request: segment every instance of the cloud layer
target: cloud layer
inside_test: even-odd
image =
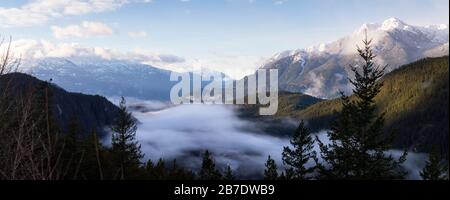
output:
[[[260,130],[261,124],[240,119],[232,107],[224,105],[183,105],[174,107],[151,101],[141,101],[137,99],[131,99],[128,105],[132,108],[141,108],[134,111],[134,116],[140,121],[137,136],[147,159],[155,160],[162,158],[169,160],[175,159],[184,166],[196,170],[201,164],[201,152],[205,150],[211,150],[220,169],[224,169],[228,165],[242,177],[247,178],[254,178],[261,177],[264,169],[264,165],[268,155],[272,156],[276,161],[280,169],[283,169],[281,154],[283,147],[289,145],[289,138],[272,136]],[[410,153],[404,167],[409,173],[409,179],[420,179],[418,172],[422,168],[425,158],[425,154]],[[326,144],[330,143],[325,131],[317,133],[320,140]],[[394,150],[387,152],[398,158],[402,152]],[[319,152],[319,148],[316,143],[314,150]],[[117,98],[111,99],[117,103]],[[141,109],[146,106],[150,109]],[[107,137],[106,142],[111,141]],[[307,165],[315,164],[312,162]]]
[[[240,120],[229,107],[216,105],[183,105],[155,112],[144,113],[136,112],[133,114],[139,119],[140,123],[137,137],[142,145],[142,149],[145,153],[147,159],[157,159],[162,158],[170,160],[175,158],[182,164],[190,168],[195,169],[201,164],[201,152],[207,149],[213,152],[215,158],[221,169],[228,165],[237,171],[242,175],[254,177],[261,176],[265,161],[268,155],[273,156],[280,164],[281,160],[281,150],[283,146],[288,144],[288,140],[283,138],[279,138],[256,132],[250,132],[247,130],[249,126],[256,128],[257,124],[250,122]]]
[[[100,22],[88,21],[84,21],[79,25],[70,25],[65,27],[53,26],[52,25],[51,29],[55,38],[60,39],[70,37],[81,37],[85,38],[95,36],[106,36],[111,35],[115,32],[114,31],[111,27],[106,24]]]
[[[148,64],[158,67],[162,67],[170,69],[171,67],[175,68],[178,66],[185,66],[185,58],[170,54],[158,53],[141,50],[137,49],[130,52],[123,52],[112,49],[97,47],[89,47],[83,46],[77,43],[55,43],[44,40],[36,41],[38,40],[17,40],[12,43],[12,49],[15,56],[20,57],[25,60],[30,60],[51,57],[67,58],[74,57],[87,57],[105,59],[115,59]]]
[[[233,78],[242,78],[244,75],[253,74],[263,60],[259,57],[240,55],[215,55],[208,58],[200,59],[189,57],[184,57],[168,53],[154,52],[142,49],[136,49],[125,52],[107,48],[99,47],[87,47],[78,43],[58,42],[52,42],[45,40],[17,40],[12,43],[12,50],[15,55],[20,57],[24,60],[42,59],[48,57],[57,57],[61,58],[76,57],[97,57],[103,59],[115,59],[146,64],[165,69],[178,72],[197,71],[204,69],[222,72]],[[58,28],[56,35],[61,38],[72,36],[73,37],[84,37],[97,35],[108,34],[109,32],[107,27],[100,28],[102,25],[91,22],[81,26]],[[90,33],[79,33],[80,30],[91,29]],[[72,28],[74,33],[69,33]]]
[[[152,1],[150,0],[33,0],[19,7],[13,8],[6,8],[0,7],[0,26],[10,27],[11,26],[28,26],[39,25],[45,23],[51,19],[64,16],[77,15],[81,15],[91,13],[97,13],[116,10],[126,4],[133,3],[147,3]]]
[[[128,32],[128,36],[132,38],[140,38],[147,37],[147,32],[143,31],[140,31],[136,32]]]

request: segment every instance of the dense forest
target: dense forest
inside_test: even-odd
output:
[[[448,157],[449,141],[449,112],[447,108],[449,107],[449,69],[448,56],[437,58],[427,58],[401,67],[383,77],[380,81],[384,84],[379,93],[375,98],[378,114],[384,114],[385,122],[384,128],[386,132],[393,131],[396,133],[394,146],[398,148],[410,148],[413,150],[423,152],[430,152],[434,149],[438,148],[440,152],[444,154]],[[305,120],[309,122],[308,127],[315,131],[329,128],[331,123],[342,109],[342,104],[340,99],[334,99],[317,103],[304,109],[295,111],[291,113],[294,117]]]

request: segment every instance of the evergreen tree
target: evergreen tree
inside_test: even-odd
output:
[[[425,180],[448,180],[448,163],[435,151],[434,151],[429,155],[429,159],[430,160],[426,161],[426,165],[422,171],[420,172],[420,176]]]
[[[343,107],[340,115],[333,125],[328,134],[331,144],[325,145],[317,138],[320,146],[322,159],[329,165],[317,164],[320,170],[321,178],[336,179],[401,179],[406,175],[401,168],[401,163],[405,162],[406,152],[397,160],[384,152],[390,149],[393,137],[392,134],[386,135],[383,131],[384,115],[376,116],[375,112],[376,108],[374,103],[374,99],[379,92],[382,85],[378,80],[383,76],[385,67],[381,68],[375,65],[373,61],[375,57],[371,48],[371,40],[367,40],[367,36],[363,41],[364,48],[358,48],[359,56],[365,61],[359,70],[356,66],[352,66],[352,70],[356,76],[354,80],[348,79],[353,86],[354,98],[350,99],[341,92],[341,98]]]
[[[89,136],[84,141],[84,157],[81,168],[81,175],[83,179],[94,180],[102,180],[105,178],[104,169],[105,162],[104,161],[104,148],[100,142],[97,136],[96,128],[93,128]]]
[[[69,152],[75,152],[79,150],[79,145],[81,138],[82,131],[81,129],[81,125],[79,120],[75,115],[71,115],[68,125],[68,130],[65,139],[65,149],[69,149],[68,148],[72,151]]]
[[[147,178],[152,179],[151,173],[154,171],[155,167],[155,165],[152,160],[149,159],[145,164],[145,169],[147,172]]]
[[[231,168],[230,165],[227,165],[227,167],[224,174],[224,180],[235,180],[235,177]]]
[[[270,155],[269,155],[265,165],[266,168],[264,172],[264,180],[276,180],[278,179],[277,164],[276,166],[275,160],[272,159]]]
[[[167,174],[164,160],[163,159],[159,159],[157,163],[155,164],[150,160],[148,160],[145,166],[147,177],[148,179],[153,180],[163,180],[167,179]]]
[[[35,164],[35,167],[40,168],[38,173],[32,172],[33,176],[38,175],[39,179],[48,180],[56,180],[64,178],[65,168],[68,166],[64,166],[60,159],[63,155],[64,151],[64,146],[61,134],[53,115],[53,91],[51,85],[51,78],[50,81],[46,81],[37,85],[31,96],[27,98],[33,98],[30,113],[30,120],[29,120],[31,127],[28,127],[34,139],[30,140],[36,144],[30,144],[35,148],[30,159],[40,164]]]
[[[63,152],[61,158],[61,162],[64,169],[64,179],[77,179],[80,164],[82,161],[84,156],[83,154],[83,150],[81,147],[81,128],[80,123],[78,119],[75,115],[71,115],[68,125],[67,133],[64,138],[64,146],[62,150]]]
[[[294,149],[288,147],[284,147],[284,149],[282,153],[282,157],[284,164],[290,167],[289,172],[285,174],[291,174],[293,179],[306,180],[312,178],[308,175],[314,171],[315,167],[306,167],[306,165],[311,159],[311,161],[316,159],[316,153],[313,149],[314,145],[314,141],[311,137],[310,134],[303,121],[302,120],[298,128],[297,128],[293,137],[290,141],[291,144]]]
[[[280,177],[279,175],[278,180],[289,180],[286,176],[284,172],[281,172]],[[267,178],[266,180],[268,180]]]
[[[203,159],[201,169],[199,173],[199,178],[202,180],[217,180],[221,179],[221,175],[219,171],[216,168],[215,163],[210,152],[207,149],[203,155]]]
[[[169,175],[168,179],[171,180],[193,180],[194,176],[194,175],[191,171],[187,170],[186,170],[178,165],[176,159],[174,159],[173,162],[172,167],[170,168],[168,173]]]
[[[119,107],[119,112],[114,125],[110,128],[113,132],[112,137],[112,148],[111,150],[117,160],[117,171],[121,180],[134,177],[128,177],[134,173],[139,170],[141,164],[140,159],[143,158],[143,154],[141,152],[141,147],[136,140],[136,136],[137,126],[136,119],[132,115],[127,109],[125,99],[122,97]]]

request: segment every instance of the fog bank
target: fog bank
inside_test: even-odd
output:
[[[261,177],[264,169],[264,165],[268,155],[273,157],[280,169],[282,169],[281,153],[284,146],[289,145],[289,138],[283,137],[277,137],[261,131],[261,124],[239,118],[232,106],[220,105],[207,105],[201,104],[172,106],[166,103],[130,99],[127,104],[139,122],[138,127],[137,138],[142,146],[142,150],[145,154],[145,159],[151,159],[155,161],[162,158],[168,161],[176,158],[178,163],[187,168],[197,170],[201,163],[201,153],[207,150],[211,151],[221,171],[228,165],[242,178],[254,178]],[[409,174],[409,179],[420,179],[419,170],[423,167],[426,154],[409,153],[408,158],[404,165]],[[324,130],[315,134],[323,143],[328,144],[329,140]],[[399,157],[403,151],[392,150],[387,152],[395,157]],[[314,150],[319,152],[319,148],[316,143]],[[119,102],[114,98],[115,103]]]

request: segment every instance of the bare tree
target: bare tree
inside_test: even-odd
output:
[[[20,65],[21,59],[14,56],[11,50],[12,38],[13,37],[9,37],[9,40],[5,40],[3,37],[0,41],[0,49],[1,51],[0,56],[1,54],[0,63],[0,76],[9,73],[17,71]]]
[[[8,40],[1,39],[0,44],[0,77],[1,78],[0,87],[0,179],[15,180],[53,180],[62,178],[64,176],[62,168],[61,157],[64,150],[64,142],[60,139],[59,134],[52,125],[50,117],[51,111],[49,104],[49,84],[47,83],[41,87],[34,85],[24,86],[15,86],[13,78],[4,77],[14,72],[18,72],[21,59],[14,56],[11,50],[11,38]]]

